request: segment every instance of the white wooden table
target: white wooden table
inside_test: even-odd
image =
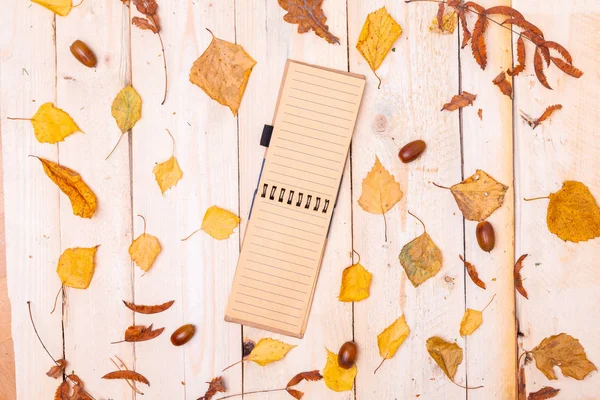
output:
[[[600,366],[599,239],[577,244],[563,242],[545,228],[546,203],[524,203],[521,198],[556,192],[568,178],[583,181],[600,201],[599,52],[600,3],[596,0],[513,0],[512,5],[573,54],[576,65],[586,73],[579,81],[552,69],[548,75],[554,91],[543,88],[534,77],[529,52],[526,72],[515,79],[515,101],[500,94],[490,81],[512,64],[511,32],[494,25],[488,29],[489,68],[482,72],[467,49],[460,51],[458,34],[438,36],[428,29],[437,8],[433,3],[406,4],[400,0],[324,0],[330,30],[341,38],[341,45],[331,45],[311,33],[299,35],[275,0],[158,0],[169,73],[169,95],[162,107],[163,74],[160,47],[154,34],[130,26],[136,11],[115,0],[86,0],[66,17],[58,17],[30,1],[1,0],[0,20],[1,67],[0,78],[8,276],[19,400],[51,399],[59,382],[44,376],[51,363],[31,330],[26,303],[30,299],[39,332],[55,358],[64,356],[96,399],[130,399],[136,397],[125,383],[99,379],[114,368],[109,358],[115,354],[150,380],[145,399],[195,399],[205,393],[206,382],[241,357],[241,340],[276,335],[223,322],[223,313],[264,151],[258,142],[263,125],[271,119],[286,58],[290,58],[367,75],[367,85],[305,339],[283,339],[298,346],[281,362],[262,367],[249,363],[224,373],[229,393],[281,387],[297,372],[325,367],[326,347],[336,352],[342,342],[354,339],[360,348],[355,392],[333,393],[321,382],[301,386],[310,399],[390,400],[395,399],[515,399],[517,349],[531,349],[549,335],[566,332],[580,339],[591,361]],[[219,37],[242,45],[257,61],[237,118],[188,81],[189,68],[212,40],[207,27]],[[491,254],[481,252],[474,237],[475,223],[464,220],[451,195],[429,183],[451,185],[472,174],[479,167],[510,187],[504,205],[490,219],[496,228],[497,246]],[[384,4],[404,31],[378,72],[383,80],[382,88],[354,47],[366,15]],[[422,232],[419,223],[407,215],[407,208],[421,217],[444,255],[444,267],[437,276],[415,290],[396,259],[403,245]],[[400,183],[406,197],[387,214],[389,242],[385,243],[382,217],[364,212],[357,204],[362,181],[377,155]],[[57,259],[65,248],[100,244],[95,275],[88,290],[68,289],[62,312],[49,313],[60,282],[55,272]],[[74,216],[67,198],[50,182],[31,153],[77,169],[99,197],[99,210],[91,221]],[[54,146],[36,142],[29,122],[9,121],[5,117],[29,117],[48,100],[69,112],[84,132]],[[143,98],[143,117],[108,161],[104,160],[120,133],[109,111],[114,95],[131,82]],[[456,342],[466,351],[456,381],[485,388],[467,392],[451,383],[425,351],[425,340],[434,334]],[[369,300],[354,304],[337,302],[342,269],[351,264],[351,248],[360,253],[362,262],[374,275]],[[550,382],[531,363],[527,367],[529,392],[548,385],[563,389],[557,399],[600,399],[600,378],[596,371],[581,382],[565,378]],[[199,226],[206,209],[214,204],[240,214],[242,225],[230,239],[218,242],[202,232],[184,243],[181,239]],[[152,270],[144,275],[131,261],[126,249],[144,228],[138,214],[146,216],[148,232],[158,236],[164,248]],[[375,336],[404,312],[412,333],[393,359],[372,375],[380,360]],[[173,132],[184,179],[162,197],[152,174],[153,165],[170,157],[171,142],[164,128]],[[498,297],[485,313],[483,326],[466,340],[457,334],[464,307],[481,309],[494,293]],[[151,342],[113,345],[133,323],[166,327],[166,333]],[[87,42],[100,58],[97,69],[86,69],[70,55],[69,46],[76,38]],[[427,140],[427,153],[415,163],[402,165],[396,156],[400,145],[417,138]],[[154,316],[134,315],[122,305],[121,299],[151,305],[174,299],[172,310]],[[555,102],[565,107],[535,131],[519,119],[519,110],[536,115]],[[460,112],[440,112],[441,105],[462,89],[478,95],[475,105]],[[530,299],[515,298],[512,270],[515,257],[529,252],[523,274]],[[172,347],[167,336],[183,323],[197,324],[197,335],[182,348]],[[489,289],[482,291],[465,276],[459,253],[475,264]],[[288,399],[287,393],[275,393],[247,398]],[[483,6],[510,4],[509,0],[481,0]],[[384,131],[375,127],[376,117],[388,121]],[[517,337],[514,309],[523,334]]]

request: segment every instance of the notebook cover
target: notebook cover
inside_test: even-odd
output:
[[[364,76],[288,60],[286,66],[273,121],[274,127],[254,198],[224,320],[300,338],[304,336],[331,221],[365,85]]]

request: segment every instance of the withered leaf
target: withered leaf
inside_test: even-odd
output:
[[[550,380],[557,379],[554,370],[554,366],[558,366],[565,377],[572,377],[578,380],[582,380],[591,372],[597,369],[595,365],[587,359],[584,348],[577,339],[565,333],[561,333],[544,339],[540,344],[531,351],[536,363],[536,367]]]
[[[443,31],[443,26],[444,26],[443,22],[443,18],[445,9],[445,3],[442,2],[438,4],[438,10],[436,16],[438,30]]]
[[[534,55],[534,70],[537,78],[540,83],[548,89],[552,90],[552,88],[549,84],[546,76],[544,72],[544,65],[541,52],[539,47],[536,48]]]
[[[133,2],[139,12],[145,15],[152,15],[156,14],[158,7],[158,5],[155,0],[133,0]]]
[[[539,118],[533,119],[525,114],[521,115],[522,119],[530,125],[534,129],[551,116],[556,110],[560,110],[563,108],[561,104],[552,105],[547,107],[543,113]]]
[[[470,32],[468,27],[464,9],[460,8],[456,10],[460,20],[460,25],[462,29],[463,33],[463,37],[461,45],[461,49],[467,47],[468,43],[471,38],[471,32]]]
[[[226,388],[222,377],[220,375],[219,377],[213,378],[209,384],[209,387],[206,392],[203,396],[197,399],[198,400],[211,400],[216,393],[217,395],[217,391],[222,393],[226,392]]]
[[[524,297],[528,300],[528,294],[526,290],[523,285],[523,280],[520,272],[524,266],[523,263],[524,259],[529,255],[527,254],[522,254],[519,258],[515,264],[514,269],[514,282],[516,290]]]
[[[469,276],[473,282],[475,284],[481,288],[486,290],[486,286],[485,284],[479,277],[475,265],[465,260],[462,255],[459,255],[460,260],[463,261],[464,264]]]
[[[138,305],[131,303],[122,300],[126,307],[135,312],[143,314],[154,314],[162,312],[166,310],[171,307],[174,302],[174,300],[169,301],[159,305],[155,305],[151,306],[147,305]]]
[[[493,81],[493,82],[500,90],[503,94],[511,98],[512,100],[512,84],[506,79],[506,75],[504,71],[502,71]]]
[[[454,95],[450,102],[445,104],[440,111],[454,111],[460,108],[467,106],[472,105],[477,96],[468,92],[464,91],[458,95]]]
[[[294,398],[298,400],[300,400],[303,398],[304,394],[303,392],[292,388],[286,388],[287,393],[291,395]]]
[[[143,216],[139,215],[144,220],[144,228],[143,233],[132,242],[128,250],[132,261],[146,273],[152,266],[154,262],[162,250],[160,243],[157,237],[146,233],[146,221]]]
[[[517,59],[518,65],[513,68],[509,68],[506,73],[510,76],[516,76],[520,73],[525,70],[526,54],[525,44],[521,35],[517,40]]]
[[[567,74],[568,75],[576,78],[580,78],[583,74],[583,72],[577,68],[559,58],[555,57],[551,57],[552,62],[561,70]]]
[[[84,181],[79,173],[71,169],[48,160],[42,158],[36,157],[42,164],[45,173],[59,188],[64,193],[69,197],[74,215],[84,218],[91,218],[95,213],[97,205],[97,199],[94,193]]]
[[[485,31],[489,24],[486,14],[485,10],[482,10],[479,14],[478,18],[474,26],[471,43],[472,49],[472,53],[476,61],[483,71],[487,67],[487,50],[484,35]]]
[[[278,0],[279,5],[288,12],[283,18],[287,22],[293,24],[298,24],[298,33],[305,33],[312,29],[316,35],[323,38],[332,44],[340,44],[339,38],[333,35],[326,24],[327,19],[321,7],[323,0]]]
[[[143,30],[150,30],[154,33],[158,33],[158,28],[148,20],[148,19],[135,16],[132,19],[132,24]]]
[[[424,229],[424,233],[405,245],[403,247],[399,255],[399,260],[413,286],[417,287],[424,282],[438,273],[442,266],[442,254],[440,250],[425,230],[425,225],[419,220],[423,225]]]
[[[288,388],[294,386],[298,384],[304,380],[309,381],[317,381],[322,379],[324,377],[320,374],[319,370],[312,370],[314,371],[310,371],[302,372],[296,375],[287,383],[286,388]]]
[[[155,338],[161,334],[164,330],[164,328],[160,328],[155,330],[152,329],[153,323],[147,327],[143,325],[136,325],[128,327],[125,333],[125,337],[123,341],[128,342],[136,342],[147,341]],[[119,342],[112,342],[115,343],[121,343]]]
[[[46,374],[46,375],[55,379],[57,379],[62,376],[64,371],[67,364],[66,360],[62,359],[60,359],[56,361],[57,365],[53,365],[50,369]]]
[[[118,126],[122,133],[129,131],[141,117],[141,113],[142,99],[134,88],[130,85],[128,85],[119,92],[112,103],[111,112]]]
[[[520,12],[513,8],[509,6],[493,6],[495,7],[488,8],[486,11],[486,15],[502,15],[514,18],[523,18],[523,16]]]
[[[146,385],[150,386],[150,384],[146,377],[134,371],[126,370],[122,370],[118,371],[114,371],[107,374],[102,377],[102,379],[109,379],[107,380],[119,379],[130,380],[146,384]]]
[[[530,393],[527,399],[528,400],[545,400],[556,397],[560,391],[560,389],[556,389],[551,387],[546,386],[536,392]]]
[[[65,380],[60,384],[55,393],[54,400],[94,400],[83,388],[83,383],[79,377],[74,374],[70,374],[72,375],[67,376],[67,380]]]
[[[522,365],[519,370],[518,383],[518,389],[517,400],[526,400],[526,380],[525,369]]]
[[[381,163],[377,156],[375,162],[371,170],[363,180],[362,185],[362,192],[358,202],[361,207],[366,211],[376,214],[383,214],[392,208],[395,204],[399,202],[403,196],[399,183],[395,179],[393,175],[389,173]]]
[[[99,246],[88,248],[67,248],[62,254],[59,259],[56,271],[61,281],[62,285],[80,289],[87,289],[89,286],[93,277],[95,269],[95,255]]]
[[[515,25],[523,29],[523,31],[530,31],[534,34],[542,37],[543,39],[543,32],[536,26],[525,19],[521,17],[519,18],[510,18],[501,23],[503,24],[501,25]]]
[[[489,217],[492,213],[502,205],[508,187],[498,182],[484,171],[477,169],[475,174],[461,182],[450,187],[452,193],[460,210],[465,218],[472,221],[483,221]]]
[[[557,51],[563,58],[567,63],[572,64],[572,57],[569,51],[561,45],[559,43],[551,41],[545,41],[542,43],[538,45],[540,46]]]
[[[463,357],[463,350],[455,343],[446,342],[439,337],[435,336],[428,339],[426,343],[426,347],[429,354],[448,377],[453,381],[458,367],[462,363]]]

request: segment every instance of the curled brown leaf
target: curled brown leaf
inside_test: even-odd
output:
[[[518,65],[513,68],[509,68],[506,73],[510,76],[516,76],[520,73],[525,70],[526,55],[525,48],[525,44],[522,36],[519,36],[517,43],[517,59]]]
[[[512,99],[512,84],[506,79],[506,75],[504,71],[502,71],[492,82],[499,88],[502,93]]]
[[[134,16],[132,19],[132,24],[143,30],[150,30],[154,33],[158,33],[158,28],[147,19]]]
[[[153,325],[147,327],[143,325],[137,325],[128,327],[125,333],[125,337],[123,341],[113,342],[113,344],[117,343],[126,342],[138,342],[150,340],[155,338],[161,334],[164,330],[164,328],[160,328],[155,330],[152,329]]]
[[[219,377],[213,378],[209,383],[209,387],[206,392],[203,396],[197,399],[198,400],[211,400],[216,393],[218,392],[222,392],[222,393],[226,392],[226,388],[222,377],[220,375]]]
[[[555,57],[551,57],[552,62],[561,70],[568,75],[576,78],[580,78],[583,74],[583,72],[577,68],[559,58]]]
[[[503,24],[501,25],[508,25],[506,24],[515,25],[519,27],[525,31],[530,31],[537,35],[542,36],[543,39],[543,32],[535,25],[531,23],[523,18],[510,18],[501,23]]]
[[[102,377],[102,379],[109,379],[107,380],[118,379],[131,380],[137,382],[143,383],[150,386],[150,384],[146,377],[134,371],[126,370],[121,370],[117,371],[114,371],[107,374]]]
[[[48,372],[47,371],[46,375],[55,379],[57,379],[62,376],[64,371],[67,364],[66,360],[62,359],[58,359],[60,360],[56,360],[56,365],[52,366]]]
[[[174,300],[169,301],[162,304],[150,306],[146,305],[138,305],[131,303],[127,302],[123,300],[124,305],[131,310],[138,313],[145,314],[154,314],[162,312],[170,308],[174,302]]]
[[[477,62],[483,71],[487,65],[487,49],[484,36],[485,31],[489,25],[489,21],[486,17],[485,10],[479,14],[479,16],[474,27],[471,44],[472,48],[472,54]]]
[[[438,5],[438,10],[436,16],[437,20],[437,24],[440,31],[443,31],[443,19],[445,8],[445,4],[442,2],[441,1]]]
[[[486,286],[484,282],[479,278],[475,265],[472,264],[464,259],[462,255],[459,255],[460,260],[463,262],[467,271],[469,276],[473,282],[475,284],[481,288],[485,290]]]
[[[298,384],[304,380],[309,381],[317,381],[323,378],[324,377],[320,374],[319,370],[312,370],[314,371],[301,372],[296,375],[290,380],[286,386],[286,388],[288,388],[294,386]]]
[[[507,16],[512,18],[521,19],[525,17],[520,13],[520,12],[513,8],[509,6],[497,6],[486,9],[486,13],[488,15],[502,15]]]
[[[528,400],[546,400],[555,397],[560,391],[560,389],[556,389],[551,387],[543,387],[543,388],[536,392],[530,393],[527,399]]]
[[[465,106],[472,105],[477,96],[468,92],[464,91],[461,94],[453,96],[450,102],[445,104],[440,111],[454,111]]]
[[[528,300],[528,294],[523,285],[523,280],[520,272],[524,266],[523,263],[524,259],[529,255],[525,254],[521,255],[515,264],[514,269],[514,281],[516,290],[524,297]]]
[[[542,43],[539,45],[557,51],[563,58],[567,63],[572,64],[572,57],[568,50],[558,43],[556,42],[550,41],[546,41]]]
[[[298,400],[300,400],[303,398],[304,394],[303,392],[295,389],[290,388],[286,388],[287,393],[291,395],[294,398]]]
[[[549,84],[546,76],[544,72],[544,66],[541,52],[540,47],[537,47],[534,54],[534,69],[536,76],[541,84],[552,91],[552,87]]]

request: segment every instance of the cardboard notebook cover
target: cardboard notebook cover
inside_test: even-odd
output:
[[[285,70],[273,121],[273,129],[252,206],[240,256],[226,310],[225,320],[296,337],[303,337],[306,327],[331,221],[365,85],[363,76],[288,60]]]

